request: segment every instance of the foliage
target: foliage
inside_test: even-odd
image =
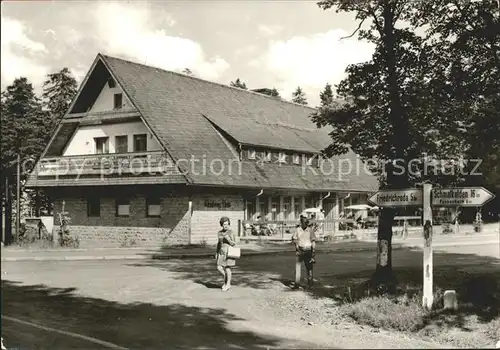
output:
[[[305,93],[303,91],[300,86],[292,93],[292,102],[299,104],[306,105],[308,104],[307,101]]]
[[[318,3],[321,9],[335,8],[337,12],[354,12],[360,25],[353,34],[358,33],[359,39],[371,42],[375,47],[372,59],[368,62],[347,66],[347,76],[337,87],[337,93],[343,102],[339,104],[323,104],[311,119],[320,127],[331,126],[332,144],[323,151],[327,156],[345,154],[350,148],[366,160],[370,160],[380,180],[381,188],[404,188],[426,181],[443,185],[453,185],[467,180],[464,172],[458,171],[469,165],[463,159],[469,155],[475,143],[485,144],[484,149],[493,151],[492,159],[498,159],[498,148],[478,139],[486,135],[483,131],[486,121],[499,123],[494,114],[498,106],[498,27],[498,8],[492,7],[493,1],[467,3],[456,0],[419,1],[401,0],[364,1],[350,0],[325,0]],[[382,210],[378,231],[378,239],[391,240],[394,210]],[[391,270],[390,248],[389,261],[384,270]],[[491,135],[495,146],[499,137]],[[367,28],[361,28],[365,21],[370,23]]]
[[[270,88],[260,88],[262,89],[257,89],[251,90],[258,93],[263,94],[270,96],[279,98],[280,97],[279,92],[275,89],[277,88],[268,89]]]
[[[59,234],[58,242],[61,247],[65,247],[78,248],[79,246],[79,241],[78,237],[71,236],[69,225],[71,219],[65,211],[65,203],[63,200],[61,211],[57,213],[57,218],[59,222],[59,230],[58,234]]]
[[[180,72],[183,74],[191,76],[194,76],[194,74],[189,68],[185,68]]]
[[[404,296],[393,298],[385,296],[377,296],[364,299],[356,303],[344,305],[341,310],[346,315],[359,323],[369,325],[376,328],[380,328],[405,332],[414,332],[423,328],[426,324],[426,319],[428,316],[428,312],[422,308],[417,296],[410,297]]]
[[[45,145],[49,142],[51,137],[55,133],[57,126],[60,121],[68,111],[70,105],[77,92],[77,82],[69,69],[65,67],[59,72],[48,74],[47,78],[43,84],[43,89],[42,96],[44,108],[47,113],[44,127],[45,129],[41,137]],[[50,212],[52,203],[50,199],[42,189],[38,191],[29,191],[28,194],[30,198],[31,205]]]
[[[234,82],[232,81],[230,82],[230,86],[246,90],[248,90],[248,89],[245,83],[243,82],[238,78]]]
[[[472,185],[498,186],[500,182],[500,119],[498,115],[500,103],[500,4],[495,0],[475,1],[441,0],[432,2],[422,2],[416,7],[420,14],[411,18],[411,23],[415,26],[428,25],[427,36],[439,55],[436,55],[438,63],[436,67],[444,72],[444,78],[453,89],[449,97],[450,113],[458,115],[463,121],[464,137],[467,141],[466,159],[481,159],[481,164],[476,171],[479,175],[474,174],[466,179],[467,184]],[[468,167],[469,172],[476,165],[471,163]]]
[[[25,193],[24,186],[28,174],[33,168],[36,161],[40,156],[55,130],[58,123],[65,114],[76,92],[77,82],[66,67],[59,72],[49,74],[43,85],[42,100],[36,96],[32,85],[26,78],[18,78],[2,92],[2,119],[1,144],[2,150],[1,155],[2,169],[6,170],[5,175],[11,175],[11,193],[15,197],[16,185],[15,176],[17,155],[20,154],[21,166],[20,191]],[[49,209],[49,198],[40,192],[40,204],[42,208]],[[35,201],[35,191],[27,191],[30,198],[32,207]]]
[[[2,110],[1,147],[2,146],[1,159],[2,167],[11,171],[15,171],[16,159],[19,153],[22,163],[29,159],[38,157],[41,153],[45,145],[44,130],[45,130],[44,123],[47,115],[42,109],[42,104],[39,98],[35,94],[32,84],[25,78],[16,78],[14,82],[3,91],[1,96]],[[32,169],[33,163],[30,164]]]
[[[48,74],[46,80],[43,85],[43,91],[42,96],[45,108],[50,114],[50,121],[47,125],[46,138],[47,143],[54,132],[57,125],[67,112],[71,103],[77,92],[77,84],[76,80],[68,68],[64,68],[60,71],[55,73]]]
[[[46,248],[52,248],[54,244],[53,237],[51,233],[47,232],[46,228],[42,225],[41,227],[30,225],[26,223],[21,223],[19,235],[16,235],[16,239],[15,244],[22,247],[37,248],[43,249]]]
[[[320,104],[321,102],[320,108],[323,107],[323,108],[329,106],[333,103],[334,103],[334,96],[333,92],[332,87],[328,82],[325,86],[324,90],[320,93]]]

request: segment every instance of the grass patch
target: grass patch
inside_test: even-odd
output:
[[[359,323],[388,330],[395,330],[405,332],[414,332],[420,330],[426,325],[429,313],[422,308],[416,297],[399,296],[394,298],[386,296],[376,296],[367,298],[351,304],[344,304],[341,308],[342,313]]]
[[[398,285],[395,294],[376,295],[367,280],[368,276],[353,278],[345,277],[345,279],[336,283],[335,297],[340,303],[339,310],[342,315],[358,323],[376,328],[406,333],[428,340],[432,340],[452,346],[461,347],[490,347],[500,340],[500,269],[495,265],[478,268],[465,268],[461,270],[455,267],[442,267],[434,273],[434,306],[432,312],[422,308],[422,269],[395,269]],[[448,288],[456,291],[460,309],[456,311],[443,310],[443,294]]]

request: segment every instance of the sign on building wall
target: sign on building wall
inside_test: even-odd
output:
[[[205,208],[214,209],[227,209],[232,207],[232,204],[230,200],[222,199],[205,199],[204,202],[204,206]]]

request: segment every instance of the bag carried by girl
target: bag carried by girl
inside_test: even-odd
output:
[[[235,247],[229,246],[227,252],[227,257],[231,259],[239,259],[241,256],[241,250],[239,247]]]

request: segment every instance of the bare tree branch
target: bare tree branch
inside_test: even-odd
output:
[[[383,29],[381,24],[375,13],[375,10],[374,10],[370,8],[369,11],[369,13],[372,17],[375,25],[380,36],[383,37]]]
[[[357,28],[353,33],[348,36],[346,36],[339,39],[341,40],[353,37],[360,29],[362,25],[366,19],[368,17],[365,17],[365,18],[361,20]]]

